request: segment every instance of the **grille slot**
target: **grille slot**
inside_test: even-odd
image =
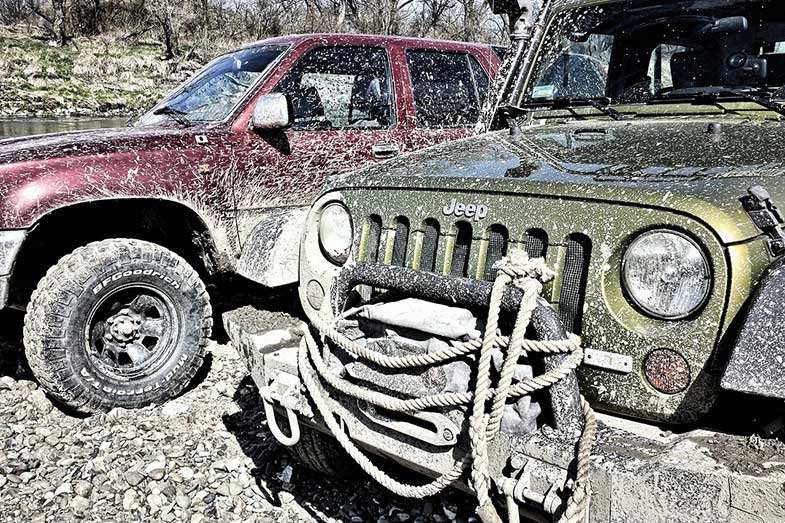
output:
[[[440,224],[434,219],[427,219],[424,223],[424,228],[422,248],[420,262],[420,269],[429,272],[435,272],[436,268],[436,264],[439,242]]]
[[[526,232],[525,241],[525,248],[526,252],[530,258],[543,258],[547,255],[548,235],[543,229],[530,229]]]
[[[507,229],[501,225],[493,225],[488,229],[487,236],[487,249],[483,279],[487,281],[493,281],[496,277],[496,272],[493,268],[494,264],[501,260],[507,253],[509,234]]]
[[[365,261],[372,263],[376,263],[378,260],[378,256],[381,238],[382,222],[381,217],[377,215],[371,215],[367,220],[368,230],[367,243],[365,253]]]
[[[395,233],[391,261],[391,265],[404,267],[406,263],[407,248],[409,239],[410,223],[407,217],[399,216],[395,221]]]
[[[457,277],[468,277],[468,266],[470,249],[473,233],[471,225],[466,222],[458,222],[456,225],[456,235],[452,258],[450,264],[450,275]]]
[[[367,217],[367,233],[364,246],[364,263],[388,263],[395,266],[405,267],[409,258],[413,258],[412,264],[420,270],[443,273],[453,277],[480,278],[492,282],[496,276],[493,265],[508,254],[511,243],[519,244],[531,258],[546,257],[549,253],[549,235],[543,228],[529,228],[521,238],[520,233],[499,224],[491,225],[481,237],[474,237],[473,225],[464,221],[459,221],[447,229],[447,225],[434,218],[424,220],[420,229],[412,231],[410,219],[400,215],[386,228],[379,214]],[[580,334],[584,304],[583,297],[587,284],[589,263],[591,258],[592,244],[589,237],[580,233],[573,233],[566,236],[563,244],[554,244],[564,251],[557,256],[553,251],[548,262],[553,268],[561,272],[560,284],[555,288],[551,300],[558,305],[560,318],[568,331]],[[479,255],[471,256],[473,248],[480,248]],[[470,262],[480,264],[470,270]],[[413,255],[409,253],[410,246],[414,246]]]
[[[583,306],[583,296],[588,274],[588,263],[591,253],[591,240],[584,235],[575,233],[567,236],[565,262],[562,275],[562,285],[559,298],[559,314],[564,325],[567,330],[576,334],[581,334],[581,329]]]

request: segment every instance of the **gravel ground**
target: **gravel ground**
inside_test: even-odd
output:
[[[133,410],[116,409],[106,414],[86,418],[67,413],[52,404],[17,357],[20,344],[20,314],[0,313],[0,518],[6,521],[54,522],[81,521],[164,521],[353,522],[476,522],[470,498],[452,491],[430,500],[410,501],[389,494],[363,476],[348,482],[317,475],[296,464],[269,434],[257,394],[237,353],[230,346],[213,343],[204,370],[193,386],[180,397],[164,406]]]

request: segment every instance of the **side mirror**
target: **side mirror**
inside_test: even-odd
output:
[[[250,124],[251,130],[259,131],[288,128],[293,124],[294,118],[294,113],[291,102],[288,96],[282,93],[273,93],[260,96],[256,104]]]

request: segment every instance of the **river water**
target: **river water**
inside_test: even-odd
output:
[[[61,119],[0,119],[0,139],[15,137],[70,131],[118,127],[126,127],[128,120],[127,118],[63,118]]]

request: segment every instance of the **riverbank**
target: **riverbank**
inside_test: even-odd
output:
[[[83,117],[127,117],[148,108],[169,91],[190,76],[201,64],[188,60],[162,60],[159,46],[127,42],[119,37],[78,38],[65,47],[59,47],[50,42],[39,39],[22,29],[0,26],[0,118]]]

